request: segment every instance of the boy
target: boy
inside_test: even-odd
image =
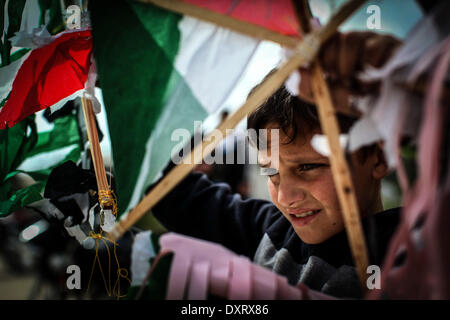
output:
[[[311,288],[338,297],[361,298],[362,294],[345,231],[341,209],[334,185],[329,159],[316,152],[310,144],[312,136],[321,132],[319,120],[310,89],[308,69],[303,69],[299,97],[291,96],[283,86],[248,117],[248,129],[268,129],[267,151],[270,152],[270,130],[279,128],[278,159],[271,159],[269,152],[266,157],[259,157],[258,161],[268,176],[267,184],[272,202],[254,199],[242,200],[240,196],[232,193],[227,185],[222,183],[212,183],[204,174],[192,173],[152,209],[153,213],[160,222],[172,231],[219,243],[239,254],[247,256],[256,263],[286,277],[291,285],[302,282]],[[354,76],[368,64],[378,67],[384,64],[399,43],[396,39],[367,32],[356,32],[345,34],[338,34],[329,40],[320,53],[319,58],[330,79],[334,79],[331,93],[338,110],[349,110],[349,94],[363,94],[369,90],[376,90],[376,85],[358,83]],[[389,172],[381,149],[376,145],[363,148],[349,156],[356,195],[368,246],[370,263],[381,266],[389,241],[397,226],[399,217],[399,209],[383,211],[381,200],[381,181]],[[341,132],[347,132],[356,119],[338,113],[338,120]]]
[[[285,88],[281,88],[248,118],[248,128],[259,129],[280,129],[279,160],[277,165],[268,170],[268,187],[272,202],[254,199],[242,200],[240,196],[232,193],[227,185],[222,183],[212,183],[204,174],[192,173],[183,181],[152,210],[156,218],[172,231],[219,243],[239,254],[247,256],[255,262],[285,276],[291,284],[304,283],[313,289],[339,297],[361,297],[361,291],[350,251],[328,158],[317,153],[309,143],[313,134],[321,132],[315,107],[289,94]],[[380,149],[376,145],[363,149],[351,155],[355,189],[368,243],[371,264],[381,265],[386,248],[398,222],[398,209],[383,212],[380,193],[380,181],[387,173],[387,167]],[[354,119],[339,115],[340,131],[347,132]],[[272,165],[270,160],[259,164],[268,168]]]

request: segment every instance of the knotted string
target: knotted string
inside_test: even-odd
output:
[[[116,251],[117,243],[103,235],[103,230],[99,233],[90,232],[89,237],[95,239],[96,242],[95,255],[87,290],[89,290],[96,263],[98,261],[99,268],[102,276],[106,291],[109,296],[113,296],[119,299],[127,295],[121,295],[120,288],[120,278],[125,278],[130,284],[131,282],[128,276],[128,272],[126,268],[121,268],[119,262]],[[108,256],[108,281],[106,281],[105,275],[102,268],[100,259],[98,251],[99,249],[99,241],[103,242],[107,250]],[[111,253],[108,245],[108,241],[113,244],[113,252],[116,263],[118,268],[117,271],[117,279],[111,291]]]
[[[121,295],[120,290],[120,278],[125,278],[130,284],[131,282],[128,276],[128,271],[124,268],[120,268],[120,264],[118,259],[116,250],[117,244],[115,241],[103,235],[103,230],[101,230],[99,234],[92,231],[89,233],[89,237],[95,240],[96,244],[94,261],[93,263],[87,291],[89,290],[96,262],[98,261],[99,267],[108,296],[112,295],[119,299],[127,295]],[[98,194],[100,206],[102,209],[106,207],[112,208],[113,215],[117,218],[117,199],[113,191],[109,190],[99,190]],[[99,249],[99,241],[103,242],[107,250],[108,256],[108,282],[107,282],[102,268],[98,251]],[[113,251],[117,266],[117,279],[111,291],[111,253],[108,245],[108,241],[113,244]],[[100,214],[100,226],[103,222],[103,218]]]
[[[104,207],[112,208],[113,214],[116,218],[117,216],[117,211],[118,213],[117,204],[117,198],[115,194],[112,190],[99,190],[98,193],[100,207],[103,209]]]

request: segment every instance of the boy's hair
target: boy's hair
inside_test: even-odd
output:
[[[305,136],[317,129],[321,130],[320,122],[316,107],[309,103],[302,100],[296,96],[292,96],[283,85],[260,106],[252,113],[248,116],[247,123],[247,128],[255,130],[258,135],[258,129],[264,129],[268,124],[273,123],[278,124],[283,133],[290,138],[287,144],[295,140],[297,136]],[[352,117],[338,113],[337,118],[341,133],[347,133],[351,127],[355,122],[357,118]],[[363,163],[368,155],[375,150],[376,145],[361,148],[361,159]]]

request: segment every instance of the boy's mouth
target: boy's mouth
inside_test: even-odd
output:
[[[296,224],[296,225],[303,226],[307,224],[314,219],[317,214],[321,212],[321,209],[318,209],[314,210],[295,210],[297,211],[292,210],[288,210],[288,212],[291,218],[292,222]]]
[[[293,215],[297,218],[302,218],[316,214],[321,210],[311,210],[300,214],[296,214],[292,213],[290,214]]]

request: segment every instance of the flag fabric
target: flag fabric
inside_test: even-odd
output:
[[[5,216],[21,208],[41,199],[45,184],[50,173],[55,167],[68,160],[76,162],[80,159],[81,151],[81,140],[78,129],[77,115],[73,113],[60,117],[49,124],[41,111],[26,118],[13,127],[0,130],[0,217]],[[13,183],[14,177],[20,173],[25,173],[36,181],[32,184],[17,190]]]
[[[30,48],[14,46],[12,39],[20,35],[32,35],[36,29],[42,26],[52,26],[52,30],[60,31],[64,28],[55,28],[56,23],[59,25],[62,20],[60,2],[56,0],[47,1],[45,0],[21,0],[13,1],[7,0],[0,2],[0,8],[2,11],[0,14],[0,28],[3,32],[0,38],[0,101],[3,105],[11,90],[12,84],[17,73],[20,67],[29,54]],[[53,17],[48,21],[45,19],[46,15]]]
[[[52,169],[66,160],[79,161],[81,152],[81,146],[76,114],[72,113],[58,118],[49,124],[45,119],[42,111],[34,115],[23,114],[18,118],[22,120],[12,127],[0,131],[0,217],[3,217],[25,206],[42,199],[42,193],[48,176]],[[15,46],[14,38],[27,35],[33,35],[38,27],[42,30],[49,29],[48,37],[65,29],[62,14],[61,2],[57,0],[8,0],[0,2],[0,28],[3,32],[0,38],[0,114],[6,115],[5,106],[17,100],[17,96],[27,96],[28,92],[16,88],[12,91],[14,81],[20,81],[19,86],[35,78],[34,72],[24,81],[17,77],[28,58],[36,53],[28,47],[22,48]],[[36,182],[32,184],[18,189],[13,181],[19,173],[25,173]],[[17,105],[13,111],[21,110],[22,105]]]
[[[9,38],[13,36],[15,32],[19,31],[21,26],[22,16],[24,9],[26,0],[18,0],[16,1],[4,1],[0,2],[2,11],[0,14],[0,30],[2,30],[2,33],[0,41],[1,61],[1,66],[7,66],[10,62],[10,56],[12,47]]]
[[[7,65],[0,68],[0,101],[2,101],[2,107],[6,102],[6,100],[10,93],[12,86],[12,84],[18,71],[20,67],[29,55],[29,49],[23,49],[23,50],[15,52],[15,54],[11,56],[11,62]]]
[[[59,103],[63,104],[79,95],[85,87],[91,65],[92,39],[90,30],[75,30],[61,33],[54,37],[50,43],[40,48],[35,49],[25,55],[20,66],[17,71],[8,100],[0,110],[0,129],[4,129],[6,126],[11,127],[31,114]]]
[[[15,49],[11,43],[10,38],[14,36],[17,32],[32,34],[34,29],[44,25],[51,34],[59,33],[65,29],[62,13],[61,2],[58,0],[5,0],[0,2],[0,28],[3,32],[0,38],[0,56],[1,62],[0,66],[6,66],[13,61],[9,58]]]
[[[39,25],[45,25],[50,34],[54,35],[66,29],[64,19],[62,14],[66,10],[61,6],[64,5],[64,1],[56,0],[27,0],[27,6],[29,1],[31,6],[33,6],[33,2],[38,2],[40,10]],[[35,9],[31,7],[30,10],[30,14],[33,14]],[[34,8],[37,6],[34,3]]]
[[[180,0],[188,3],[240,20],[254,24],[285,35],[292,36],[301,37],[299,33],[299,26],[291,0],[281,0],[273,1],[267,0],[263,1],[245,0],[217,0],[213,1],[207,0]]]
[[[9,120],[17,115],[24,106],[16,106],[22,101],[13,98],[19,96],[27,96],[32,93],[23,90],[30,90],[25,85],[36,79],[35,69],[32,70],[34,74],[26,74],[20,69],[30,56],[34,59],[42,59],[41,64],[45,63],[46,57],[42,55],[43,49],[36,52],[29,49],[36,49],[44,46],[55,40],[58,36],[53,37],[50,35],[59,33],[65,29],[65,26],[62,14],[63,11],[59,0],[31,0],[25,1],[19,0],[15,1],[7,0],[2,2],[0,7],[3,9],[3,14],[0,14],[0,29],[3,29],[3,33],[0,39],[0,56],[1,60],[0,71],[0,98],[1,106],[5,106],[7,98],[13,97],[8,105],[15,104],[12,106],[8,106],[1,112],[0,119]],[[22,76],[15,81],[21,85],[10,95],[13,84],[20,70]],[[5,122],[0,120],[0,129],[5,127]],[[29,115],[31,113],[23,113],[19,120]],[[18,120],[14,118],[9,125],[14,125]],[[55,51],[61,55],[65,53],[60,50]],[[29,65],[34,62],[31,60],[24,65]],[[27,103],[35,103],[32,100]],[[23,76],[27,77],[24,82]],[[64,100],[59,104],[64,104]]]
[[[11,178],[19,172],[16,169],[18,165],[22,162],[27,152],[35,145],[37,136],[35,128],[34,119],[29,118],[13,128],[0,131],[0,217],[7,214],[21,202],[23,197],[21,197],[12,189]]]
[[[162,170],[167,164],[175,146],[180,145],[180,141],[171,141],[173,130],[184,128],[192,134],[195,120],[202,120],[220,108],[235,87],[257,49],[260,41],[196,19],[166,11],[153,5],[129,1],[90,1],[90,8],[94,41],[94,52],[108,120],[112,148],[118,200],[119,214],[127,212],[138,204],[148,186],[155,181]]]
[[[42,176],[47,177],[54,167],[66,161],[71,160],[75,162],[79,160],[82,145],[78,125],[78,116],[73,109],[68,114],[57,118],[50,122],[44,117],[44,111],[36,113],[36,125],[37,137],[36,144],[26,153],[26,157],[19,165],[16,169],[21,171],[26,172],[33,176],[37,179]]]

